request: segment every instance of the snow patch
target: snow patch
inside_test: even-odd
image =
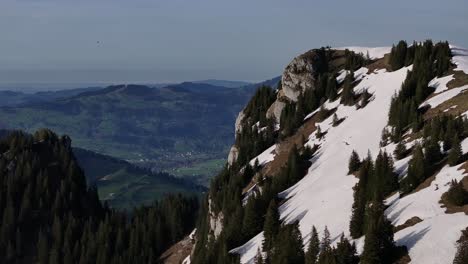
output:
[[[443,112],[447,112],[451,110],[452,109],[458,108],[457,107],[457,105],[454,105],[444,110]]]
[[[335,108],[340,104],[340,100],[336,99],[337,100],[330,102],[328,99],[323,105],[324,108],[329,110]],[[307,115],[304,119],[305,120],[309,119],[311,117],[319,111],[320,111],[321,108],[320,107],[315,110]]]
[[[276,154],[275,149],[276,151],[276,144],[267,149],[259,155],[251,160],[249,163],[252,166],[254,166],[256,162],[257,159],[258,161],[260,166],[262,166],[268,163],[269,162],[273,161]]]
[[[463,71],[466,74],[468,74],[468,50],[463,48],[452,45],[450,45],[451,51],[453,56],[452,58],[452,62],[458,66],[455,70]]]
[[[465,153],[463,154],[468,153],[468,138],[466,138],[461,142],[462,152]]]
[[[452,80],[454,79],[454,75],[453,74],[451,75],[439,78],[435,78],[429,82],[428,86],[437,89],[433,92],[437,94],[446,90],[448,90],[447,84]]]
[[[186,257],[182,262],[182,264],[190,264],[191,262],[190,255]]]
[[[428,105],[433,108],[434,108],[448,100],[449,100],[458,95],[462,93],[466,90],[468,89],[468,85],[467,85],[460,87],[451,89],[446,91],[442,93],[440,93],[428,99],[423,103],[420,106],[420,108]]]
[[[232,249],[229,253],[242,255],[240,260],[242,264],[254,264],[255,258],[257,254],[259,249],[262,250],[262,244],[264,239],[263,232],[261,232],[256,236],[243,245],[239,247]]]

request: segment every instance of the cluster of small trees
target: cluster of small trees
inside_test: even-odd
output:
[[[359,177],[359,181],[354,188],[354,196],[353,211],[350,223],[350,233],[353,238],[358,238],[365,234],[368,229],[371,215],[368,211],[370,209],[369,205],[372,204],[382,203],[383,199],[389,194],[398,189],[398,177],[393,171],[393,162],[391,156],[384,152],[380,152],[374,162],[369,154],[367,158],[362,161],[360,161],[358,154],[353,151],[349,163],[349,172],[357,171],[357,176]]]
[[[451,52],[450,47],[448,42],[439,42],[435,46],[431,40],[427,40],[423,43],[414,42],[410,47],[405,41],[401,40],[397,45],[393,45],[390,55],[389,63],[392,69],[393,70],[397,70],[403,67],[411,65],[413,62],[417,62],[419,60],[424,60],[428,59],[434,63],[431,66],[436,76],[442,76],[449,68],[451,64],[450,60],[451,56]],[[423,45],[423,50],[419,49]]]
[[[273,218],[265,224],[264,233],[265,239],[262,247],[266,257],[259,251],[255,259],[255,264],[281,264],[286,263],[309,264],[357,264],[359,261],[354,243],[351,244],[349,240],[342,235],[335,248],[331,244],[331,236],[326,226],[324,230],[322,239],[320,240],[316,229],[313,225],[307,250],[304,252],[302,236],[299,230],[298,222],[285,225],[281,225],[278,218]],[[270,212],[278,210],[270,207],[267,216],[279,217],[279,215]],[[274,223],[274,225],[267,225],[267,223]],[[273,226],[275,232],[271,231]]]
[[[468,204],[468,192],[464,187],[462,182],[458,182],[455,180],[453,180],[449,189],[446,195],[448,202],[456,206],[462,206]]]
[[[389,125],[393,127],[392,136],[393,141],[397,142],[408,128],[412,128],[414,131],[418,131],[422,126],[422,111],[419,106],[433,90],[428,85],[430,80],[447,72],[450,65],[451,54],[449,46],[447,42],[441,42],[434,45],[430,39],[421,44],[415,42],[411,47],[407,47],[406,42],[402,41],[395,47],[393,47],[390,56],[390,61],[391,67],[395,70],[408,65],[413,64],[413,70],[409,71],[405,80],[402,85],[401,91],[392,98],[389,114]]]
[[[347,49],[345,51],[345,63],[344,67],[346,71],[347,70],[353,71],[358,69],[361,67],[366,65],[370,63],[371,61],[370,57],[368,53],[364,56],[364,54],[360,53],[356,53]]]
[[[394,244],[393,237],[393,227],[384,214],[384,206],[383,202],[384,198],[392,192],[398,189],[398,178],[393,171],[393,162],[390,156],[385,152],[380,152],[374,163],[370,155],[361,162],[357,153],[353,151],[349,163],[349,172],[357,171],[359,177],[359,181],[354,188],[354,202],[352,208],[352,216],[350,222],[350,233],[353,238],[357,238],[366,235],[364,248],[360,262],[365,264],[378,263],[390,263],[398,257],[397,250]]]
[[[244,110],[244,120],[242,120],[241,129],[236,136],[236,145],[239,151],[237,162],[239,164],[244,164],[273,144],[276,138],[275,128],[275,124],[274,120],[266,118],[266,113],[271,104],[275,101],[276,95],[273,89],[267,86],[262,86],[257,91]]]
[[[170,197],[152,206],[136,209],[130,218],[126,213],[114,211],[99,202],[96,188],[87,188],[85,178],[72,153],[69,138],[65,136],[59,138],[50,130],[40,130],[33,136],[19,132],[12,133],[0,142],[0,217],[2,221],[0,225],[0,263],[39,263],[44,264],[67,263],[129,263],[133,261],[144,262],[156,262],[162,251],[188,233],[193,227],[198,205],[197,198],[188,199],[181,196]]]
[[[468,135],[468,122],[464,117],[442,116],[437,116],[425,124],[423,130],[423,144],[417,144],[413,147],[412,154],[412,158],[409,163],[408,173],[407,177],[402,180],[400,184],[400,189],[403,194],[411,192],[413,190],[426,179],[431,176],[442,163],[446,157],[448,165],[454,166],[464,160],[463,159],[460,141]],[[439,141],[442,142],[442,148],[447,154],[442,153]],[[403,151],[403,149],[397,152]]]

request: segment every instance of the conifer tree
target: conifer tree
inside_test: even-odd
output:
[[[335,127],[338,125],[339,125],[340,121],[337,116],[335,112],[333,115],[332,125]]]
[[[320,251],[320,243],[317,230],[316,229],[313,225],[311,233],[307,252],[305,254],[305,264],[313,264],[317,263],[318,255]]]
[[[352,245],[349,241],[349,240],[344,237],[343,233],[340,238],[340,240],[337,244],[335,251],[336,264],[356,264],[359,262],[359,258],[357,254],[356,248],[354,242]]]
[[[395,150],[394,151],[395,158],[399,160],[400,159],[404,158],[408,151],[403,141],[401,139],[396,146]]]
[[[403,180],[401,185],[403,193],[407,193],[411,191],[415,188],[422,182],[423,182],[426,176],[427,171],[424,154],[421,147],[418,143],[414,148],[413,152],[413,156],[409,163],[408,172],[407,177]]]
[[[302,237],[298,226],[298,222],[294,223],[283,226],[280,230],[278,237],[275,244],[273,256],[271,258],[271,264],[282,264],[291,263],[304,264],[304,255]]]
[[[464,189],[463,183],[462,182],[458,182],[455,180],[453,180],[449,189],[447,193],[447,197],[448,201],[454,205],[458,206],[462,206],[466,204],[468,204],[468,191]]]
[[[333,74],[328,78],[327,87],[327,96],[330,101],[334,101],[336,99],[337,95],[337,87],[336,78]]]
[[[383,205],[381,201],[375,201],[369,209],[369,223],[366,234],[364,247],[360,263],[365,264],[380,264],[393,263],[394,253],[395,247],[393,237],[393,228],[390,222],[386,218],[384,214]]]
[[[335,258],[334,254],[333,249],[331,246],[331,240],[330,233],[327,226],[325,226],[324,233],[322,239],[320,243],[320,253],[318,259],[318,263],[321,264],[333,263]]]
[[[425,160],[426,164],[434,164],[438,162],[442,158],[442,154],[440,150],[440,146],[437,140],[431,138],[431,139],[426,142],[425,147]]]
[[[448,162],[450,166],[454,166],[458,164],[458,162],[460,162],[462,154],[461,146],[460,141],[457,135],[456,134],[453,138],[452,143],[452,147],[449,152],[448,158]]]
[[[262,226],[263,220],[259,210],[259,200],[255,198],[255,195],[252,195],[249,199],[246,206],[245,207],[245,212],[242,227],[242,232],[244,237],[246,237],[250,238],[256,235],[262,228]]]
[[[367,157],[360,168],[359,173],[359,181],[353,189],[353,197],[352,214],[350,222],[350,231],[351,237],[356,239],[360,237],[364,234],[365,228],[364,224],[365,212],[366,206],[369,198],[367,194],[368,192],[368,188],[369,180],[372,176],[373,172],[373,164],[371,158]]]
[[[323,135],[321,128],[318,124],[317,126],[316,133],[316,138],[321,139]]]
[[[349,174],[354,172],[358,170],[361,165],[361,162],[359,156],[355,150],[353,150],[350,157],[348,165],[349,170],[348,172]]]
[[[272,199],[269,205],[265,219],[264,227],[263,228],[264,232],[264,236],[263,249],[267,252],[273,247],[275,239],[279,231],[280,224],[278,206],[275,200],[276,199]]]
[[[350,105],[354,104],[354,100],[355,94],[354,94],[352,82],[354,81],[354,73],[352,70],[350,73],[346,75],[344,82],[342,91],[341,95],[341,99],[340,102],[345,105]]]

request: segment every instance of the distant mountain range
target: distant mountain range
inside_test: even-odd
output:
[[[278,77],[260,84],[249,84],[233,89],[233,85],[243,85],[243,82],[220,81],[212,80],[213,83],[223,83],[229,87],[200,83],[187,82],[156,88],[140,85],[117,85],[104,88],[88,88],[31,94],[3,91],[0,101],[0,128],[25,130],[31,132],[41,128],[48,128],[60,134],[67,134],[73,138],[74,146],[122,159],[141,166],[168,171],[176,175],[195,177],[199,183],[207,184],[211,176],[222,167],[224,158],[235,134],[233,124],[237,114],[260,85],[275,85],[279,81]]]
[[[45,102],[52,101],[57,99],[69,97],[77,95],[84,92],[93,91],[98,90],[103,88],[95,87],[90,87],[88,88],[80,88],[63,90],[53,91],[41,91],[33,93],[28,93],[17,91],[9,91],[11,90],[0,91],[0,106],[16,106],[29,103],[38,102]]]

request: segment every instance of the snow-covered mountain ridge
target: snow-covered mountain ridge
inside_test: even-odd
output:
[[[312,225],[318,230],[321,238],[326,227],[329,232],[332,246],[337,244],[342,234],[355,243],[359,254],[363,252],[365,236],[352,240],[349,227],[353,211],[353,189],[360,179],[349,174],[348,161],[353,150],[362,158],[369,154],[373,160],[382,150],[392,155],[394,170],[403,182],[408,174],[408,167],[413,155],[398,158],[394,154],[398,144],[404,144],[409,150],[423,141],[422,129],[419,133],[409,128],[399,140],[383,140],[383,131],[393,130],[389,123],[390,106],[395,95],[400,92],[414,65],[406,65],[396,70],[392,70],[390,59],[391,47],[374,48],[356,47],[336,48],[326,56],[329,65],[324,66],[316,63],[321,51],[313,50],[296,57],[286,69],[282,79],[282,86],[268,110],[259,112],[277,121],[276,126],[263,121],[255,125],[266,128],[271,125],[280,135],[271,145],[263,147],[264,151],[248,159],[249,166],[237,163],[242,155],[242,134],[238,132],[235,146],[237,154],[230,157],[231,170],[239,171],[228,175],[242,175],[254,166],[253,176],[243,185],[241,201],[244,206],[254,197],[264,195],[268,191],[262,182],[277,177],[290,161],[291,152],[296,148],[313,150],[310,162],[300,180],[277,194],[281,201],[279,208],[280,219],[283,225],[297,223],[306,251],[310,240]],[[411,192],[403,193],[398,190],[385,198],[385,215],[395,228],[394,240],[396,245],[407,247],[406,263],[410,258],[411,263],[453,263],[457,249],[457,241],[461,235],[461,231],[468,227],[467,207],[447,208],[442,201],[453,180],[468,183],[468,162],[463,162],[450,166],[443,159],[440,163],[441,167]],[[441,76],[437,76],[428,82],[429,89],[434,89],[420,105],[421,124],[428,124],[436,117],[444,115],[468,116],[468,58],[468,51],[451,45],[451,66]],[[337,86],[337,95],[327,95],[328,99],[322,100],[316,110],[304,113],[302,121],[294,126],[292,132],[285,132],[289,103],[298,109],[304,103],[300,97],[310,90],[320,89],[320,77],[313,72],[320,70],[318,66],[334,70]],[[228,250],[231,255],[240,254],[240,263],[256,263],[259,251],[265,258],[268,254],[262,245],[264,238],[263,232],[259,232],[243,245]],[[365,59],[354,72],[352,90],[355,99],[350,103],[345,101],[348,70],[344,70],[350,59],[349,51],[362,54]],[[236,131],[240,131],[242,124],[250,121],[245,108],[240,114],[241,120],[236,123]],[[468,153],[468,139],[463,136],[461,144],[462,155]],[[192,261],[197,262],[198,258],[200,243],[191,254]],[[231,231],[222,229],[220,241],[224,235],[229,236]],[[210,212],[217,212],[215,203],[210,203]],[[215,199],[216,192],[211,191],[209,199]],[[228,228],[232,219],[226,219]],[[208,241],[215,239],[208,234]],[[197,237],[199,244],[202,236]],[[263,133],[261,128],[256,133]]]

